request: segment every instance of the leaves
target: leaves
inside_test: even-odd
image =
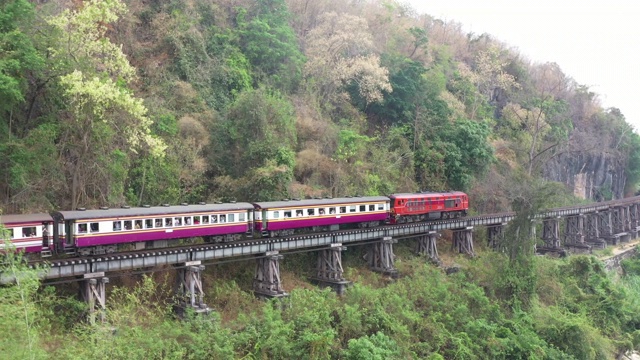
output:
[[[308,81],[317,84],[322,98],[335,102],[338,98],[346,96],[345,87],[352,83],[356,85],[360,96],[368,103],[382,101],[382,91],[391,92],[392,88],[388,81],[388,70],[379,65],[379,57],[372,53],[372,40],[365,20],[359,17],[332,12],[323,14],[320,18],[317,26],[310,31],[307,37],[305,54],[308,60],[305,66],[305,75]]]

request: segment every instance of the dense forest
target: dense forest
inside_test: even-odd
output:
[[[597,200],[616,198],[635,192],[640,176],[640,139],[617,108],[602,109],[597,96],[586,85],[577,84],[554,63],[535,64],[487,34],[464,33],[459,24],[437,20],[396,1],[216,0],[171,1],[2,1],[0,23],[0,163],[3,167],[0,200],[5,214],[70,208],[210,201],[259,200],[317,196],[380,195],[404,191],[457,189],[470,192],[479,213],[507,209],[523,189],[518,186],[538,178],[563,182],[571,193]]]
[[[406,191],[455,189],[468,192],[475,213],[518,210],[520,228],[530,226],[527,216],[539,209],[579,202],[619,198],[637,192],[640,181],[640,138],[617,108],[603,109],[595,92],[571,79],[556,63],[534,63],[488,34],[464,33],[461,25],[418,13],[401,1],[367,0],[68,0],[54,1],[0,0],[0,166],[0,213],[27,213],[72,208],[212,201],[252,201],[323,196],[380,195]],[[282,301],[261,302],[251,295],[252,266],[228,264],[207,267],[206,300],[215,311],[209,316],[177,320],[173,312],[172,271],[157,271],[148,275],[126,274],[110,284],[106,324],[86,323],[87,305],[75,300],[75,286],[41,287],[36,270],[26,268],[19,254],[4,256],[0,271],[17,277],[17,284],[0,288],[0,351],[11,358],[119,359],[608,359],[640,347],[640,260],[627,261],[622,278],[606,272],[597,257],[579,255],[560,260],[534,256],[531,240],[509,231],[502,252],[490,251],[478,240],[478,257],[465,258],[447,251],[446,235],[439,241],[443,259],[460,270],[451,275],[413,255],[409,244],[398,244],[396,261],[401,277],[394,281],[368,270],[359,250],[350,248],[344,255],[345,277],[355,282],[343,297],[313,288],[305,279],[313,265],[312,254],[295,254],[283,261],[283,277],[290,296]]]

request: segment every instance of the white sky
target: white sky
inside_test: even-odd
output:
[[[556,62],[565,74],[580,84],[589,86],[592,91],[598,94],[604,108],[613,107],[619,108],[628,122],[638,131],[640,127],[640,54],[640,4],[629,0],[534,0],[405,0],[418,11],[446,21],[455,21],[461,23],[465,31],[479,34],[486,33],[514,48],[534,62]]]

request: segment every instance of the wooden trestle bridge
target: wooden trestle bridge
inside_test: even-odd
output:
[[[106,306],[105,288],[110,276],[122,271],[151,269],[161,266],[174,266],[178,273],[176,288],[182,300],[182,308],[191,308],[198,312],[209,312],[204,300],[204,294],[201,277],[206,264],[230,258],[243,259],[254,259],[256,267],[252,290],[260,297],[281,297],[286,295],[280,276],[279,264],[285,254],[293,252],[314,251],[318,252],[316,273],[313,280],[323,286],[330,286],[341,295],[350,282],[344,278],[341,253],[347,246],[368,245],[367,260],[372,270],[392,276],[398,275],[394,265],[393,244],[400,240],[417,239],[416,252],[434,261],[439,262],[436,241],[440,231],[451,230],[453,235],[452,248],[462,254],[474,255],[473,228],[486,227],[487,242],[495,248],[504,238],[506,225],[517,216],[511,212],[429,222],[380,226],[382,227],[274,238],[257,239],[239,242],[196,245],[158,250],[113,254],[104,256],[71,258],[48,262],[42,275],[44,282],[80,281],[82,298],[88,302],[93,319],[103,313]],[[538,252],[571,252],[590,253],[593,248],[602,248],[637,238],[640,230],[640,196],[617,200],[548,210],[533,217],[532,236],[538,238],[537,233],[541,230]],[[13,280],[9,277],[0,273],[0,283],[7,283]]]

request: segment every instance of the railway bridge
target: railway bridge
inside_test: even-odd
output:
[[[253,290],[258,297],[281,297],[286,295],[280,276],[280,262],[287,253],[317,251],[317,267],[313,281],[322,286],[329,286],[341,295],[350,282],[344,278],[341,252],[350,246],[368,246],[366,260],[372,270],[391,276],[397,276],[394,260],[393,244],[408,239],[417,239],[416,252],[435,262],[439,261],[436,240],[441,231],[450,230],[453,235],[452,248],[462,254],[475,255],[473,241],[474,229],[486,227],[486,240],[489,245],[497,249],[505,238],[506,228],[517,215],[512,212],[453,219],[385,226],[370,228],[274,238],[264,238],[238,242],[196,245],[158,250],[114,254],[102,256],[70,258],[47,262],[41,277],[46,282],[60,282],[79,281],[81,285],[81,296],[89,305],[92,320],[101,316],[106,306],[106,285],[109,281],[109,276],[121,271],[153,269],[159,266],[172,266],[178,271],[176,290],[181,299],[181,309],[191,308],[197,312],[210,312],[205,302],[201,276],[206,264],[214,264],[222,259],[252,259],[255,264]],[[547,210],[529,218],[531,235],[539,240],[536,250],[539,254],[553,252],[564,254],[568,252],[590,253],[594,248],[602,248],[637,238],[640,230],[640,196],[618,200]],[[13,279],[6,274],[0,274],[0,283],[10,283]]]

